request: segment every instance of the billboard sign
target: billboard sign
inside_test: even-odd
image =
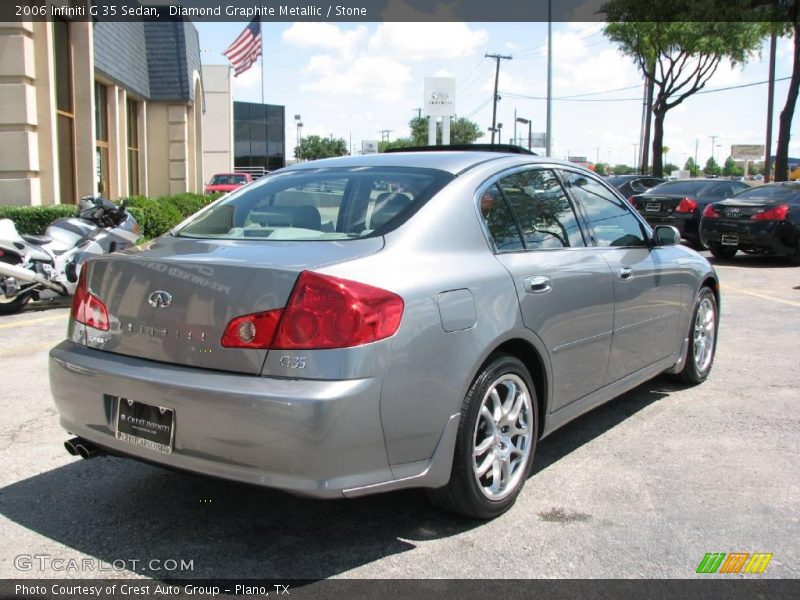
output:
[[[731,145],[731,152],[730,156],[735,160],[760,160],[764,159],[765,153],[765,145]]]
[[[362,145],[361,154],[371,154],[378,153],[378,148],[379,142],[376,140],[362,140]]]
[[[424,80],[424,99],[425,115],[434,117],[438,116],[451,117],[455,115],[455,78],[445,77],[426,77]]]

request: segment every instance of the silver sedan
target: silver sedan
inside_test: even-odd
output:
[[[651,229],[617,192],[592,173],[572,165],[534,156],[487,152],[430,151],[348,157],[303,163],[271,174],[220,199],[161,238],[132,250],[91,261],[82,271],[67,338],[50,352],[51,387],[64,429],[76,436],[66,442],[67,451],[86,458],[110,454],[322,498],[352,497],[411,487],[427,488],[436,505],[477,519],[498,516],[513,504],[528,477],[538,441],[572,419],[659,374],[669,371],[692,385],[704,381],[713,366],[718,321],[719,287],[714,269],[699,254],[678,244],[678,231],[668,226]]]

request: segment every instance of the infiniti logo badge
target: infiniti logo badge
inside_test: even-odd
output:
[[[165,291],[156,291],[151,293],[148,299],[148,303],[155,308],[165,308],[170,306],[172,301],[172,295]]]

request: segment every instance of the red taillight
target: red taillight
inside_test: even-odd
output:
[[[399,327],[404,308],[403,299],[388,291],[357,282],[306,271],[299,276],[285,308],[235,318],[227,326],[221,342],[224,347],[310,350],[352,347],[377,341],[394,335]]]
[[[226,328],[221,341],[222,347],[243,348],[269,348],[272,341],[283,310],[278,309],[269,311],[241,316],[230,321]]]
[[[103,331],[109,331],[109,322],[107,309],[104,303],[98,298],[90,293],[86,286],[86,269],[82,268],[78,284],[75,291],[72,304],[71,313],[72,317],[78,322]]]
[[[694,211],[697,207],[697,202],[691,198],[686,197],[681,199],[674,212],[681,213],[690,213]]]
[[[751,217],[752,220],[758,220],[781,221],[786,219],[789,211],[789,206],[786,204],[779,205],[756,214]]]
[[[706,218],[719,218],[720,214],[717,208],[712,204],[710,204],[705,207],[702,216]]]
[[[380,340],[392,336],[399,327],[404,307],[402,298],[385,290],[356,282],[306,271],[299,277],[279,325],[272,347],[278,349],[316,349],[352,347]]]

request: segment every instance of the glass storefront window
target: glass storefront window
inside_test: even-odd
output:
[[[136,101],[129,98],[127,102],[127,142],[128,146],[127,150],[128,158],[128,190],[129,196],[135,196],[139,194],[139,150],[138,141],[139,137],[138,124],[138,105]]]
[[[74,130],[72,57],[69,24],[65,19],[54,18],[52,23],[53,29],[54,67],[56,102],[56,133],[58,144],[58,175],[61,203],[76,203]]]

